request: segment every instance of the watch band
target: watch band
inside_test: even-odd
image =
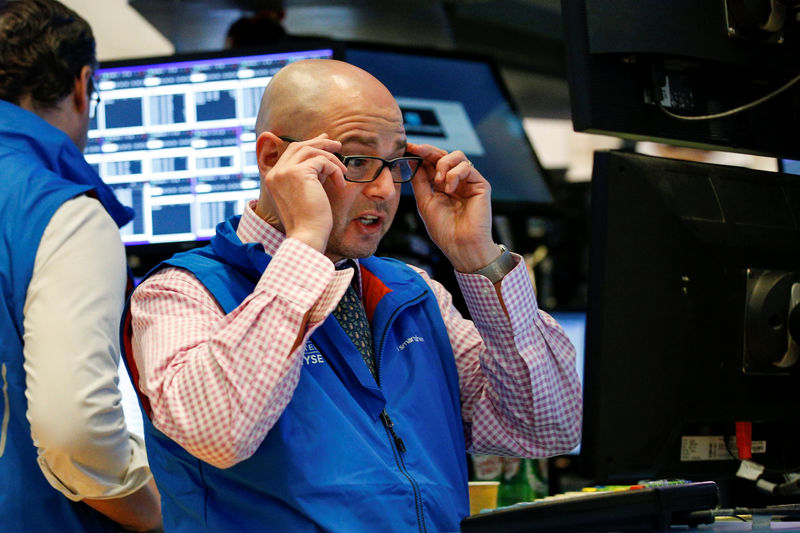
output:
[[[510,252],[504,245],[500,244],[501,254],[493,261],[486,266],[472,273],[481,275],[489,279],[493,284],[498,282],[516,266],[516,262]]]

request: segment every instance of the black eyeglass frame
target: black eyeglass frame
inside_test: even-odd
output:
[[[408,179],[401,180],[397,181],[392,173],[393,183],[406,183],[411,181],[422,164],[424,160],[421,156],[407,155],[388,160],[375,156],[353,154],[355,155],[344,155],[335,151],[333,154],[338,159],[346,166],[350,160],[357,159],[369,159],[381,161],[381,165],[371,179],[367,180],[356,180],[348,178],[346,174],[344,177],[345,180],[353,183],[370,183],[376,180],[384,169],[388,167],[391,170],[398,161],[409,160],[417,161],[419,164],[412,171]],[[277,136],[282,140],[289,143],[298,142],[302,142],[301,140],[287,136]]]

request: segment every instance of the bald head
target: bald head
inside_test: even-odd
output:
[[[319,127],[319,119],[334,106],[345,104],[356,107],[363,103],[387,108],[399,113],[396,102],[386,87],[369,73],[353,65],[340,61],[325,59],[310,59],[291,63],[275,74],[264,92],[256,123],[256,134],[259,135],[265,131],[270,131],[304,137],[311,131]]]
[[[408,146],[402,113],[388,89],[370,74],[352,65],[334,60],[303,60],[288,65],[275,74],[265,90],[256,124],[256,158],[262,179],[260,193],[255,209],[257,215],[287,235],[297,236],[324,253],[334,262],[341,258],[365,257],[374,253],[381,238],[389,228],[399,203],[400,187],[381,169],[382,179],[362,183],[344,182],[341,163],[330,152],[391,159],[404,155]],[[304,142],[293,150],[287,136]],[[328,226],[330,232],[325,243],[321,234]],[[327,204],[320,193],[327,197]],[[311,179],[315,172],[317,180]]]

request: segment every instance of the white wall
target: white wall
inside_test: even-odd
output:
[[[171,42],[159,32],[135,10],[129,6],[127,0],[60,0],[86,20],[91,25],[97,44],[97,56],[100,61],[138,57],[170,55],[174,53],[175,49]]]

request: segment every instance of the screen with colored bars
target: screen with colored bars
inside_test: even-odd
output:
[[[255,152],[256,137],[254,127],[263,90],[275,72],[288,63],[305,58],[333,58],[334,52],[330,48],[254,55],[233,54],[136,60],[102,64],[96,74],[96,84],[101,100],[91,124],[85,156],[122,203],[135,209],[135,218],[121,229],[123,241],[129,246],[204,240],[213,235],[217,224],[229,216],[241,213],[246,202],[259,196],[259,177]]]

